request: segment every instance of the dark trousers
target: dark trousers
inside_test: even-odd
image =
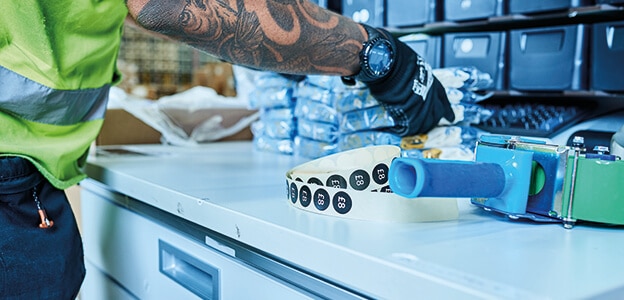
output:
[[[64,191],[55,188],[42,176],[30,162],[18,157],[0,157],[0,299],[75,299],[78,293],[85,275],[84,260],[82,242],[74,216]],[[42,220],[39,208],[45,211],[48,217],[53,223],[50,228],[41,228]]]

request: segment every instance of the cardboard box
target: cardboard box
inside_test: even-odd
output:
[[[105,118],[102,128],[96,140],[96,145],[111,145],[134,144],[156,144],[160,143],[161,134],[156,130],[145,123],[128,112],[122,109],[108,109]]]
[[[108,109],[106,115],[105,120],[101,131],[96,139],[96,145],[113,145],[136,144],[157,144],[161,143],[161,133],[123,109]],[[237,120],[244,116],[250,115],[256,111],[242,109],[214,109],[205,111],[202,113],[221,114],[224,118],[223,125],[227,126],[231,125],[232,120]],[[175,119],[186,121],[180,123],[179,125],[188,132],[190,126],[197,124],[201,120],[200,112],[196,112],[189,116],[183,116],[179,111],[171,111],[169,115]],[[249,127],[246,128],[230,136],[224,138],[218,141],[245,140],[251,140],[253,136]]]

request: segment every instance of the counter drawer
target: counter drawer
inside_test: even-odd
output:
[[[108,295],[100,290],[125,291],[129,298],[150,299],[255,299],[269,298],[274,299],[308,299],[309,295],[293,286],[264,272],[257,270],[234,257],[191,239],[180,233],[118,205],[99,195],[83,189],[81,204],[83,222],[83,236],[86,260],[90,266],[81,295],[87,299],[108,299]]]

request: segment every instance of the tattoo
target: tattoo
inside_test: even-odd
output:
[[[351,75],[356,71],[359,60],[358,56],[364,36],[359,26],[348,18],[322,9],[308,0],[150,0],[139,12],[136,19],[138,23],[147,28],[174,38],[232,63],[280,72],[298,74],[320,74]]]

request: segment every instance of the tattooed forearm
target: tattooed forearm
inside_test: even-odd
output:
[[[346,17],[324,10],[307,0],[128,0],[130,11],[139,24],[149,29],[166,35],[236,64],[288,73],[351,75],[358,70],[358,53],[365,37],[361,27]]]

